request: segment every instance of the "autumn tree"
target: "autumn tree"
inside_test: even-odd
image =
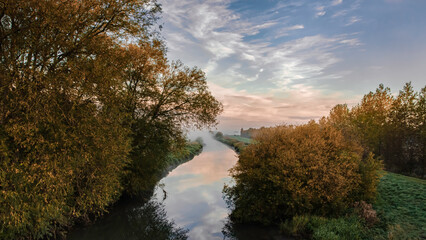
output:
[[[273,128],[264,129],[256,134],[255,142],[247,147],[240,155],[238,162],[231,172],[236,182],[235,186],[225,188],[225,194],[229,203],[233,206],[232,219],[238,222],[261,222],[267,224],[301,214],[332,215],[338,214],[352,203],[361,199],[374,199],[376,186],[378,182],[377,171],[381,165],[370,155],[363,157],[363,148],[356,142],[347,140],[341,132],[323,119],[320,123],[310,122],[308,124],[295,127],[291,126],[281,126]]]
[[[124,116],[118,106],[121,101],[118,89],[122,87],[121,70],[116,67],[120,39],[129,36],[142,36],[147,34],[146,27],[154,21],[154,15],[158,10],[152,1],[61,1],[9,0],[1,3],[0,49],[1,59],[0,115],[1,160],[0,225],[2,238],[40,238],[50,233],[57,233],[61,226],[70,224],[73,218],[85,219],[91,214],[99,214],[120,195],[122,170],[128,161],[127,156],[130,149],[127,130],[123,124]]]
[[[98,215],[120,196],[123,186],[122,179],[128,177],[136,168],[149,169],[149,165],[132,161],[136,159],[145,159],[145,152],[157,161],[155,151],[167,152],[170,148],[162,146],[183,139],[181,127],[193,124],[197,127],[214,124],[216,116],[221,109],[220,105],[207,90],[205,77],[201,70],[186,68],[179,64],[169,64],[165,56],[165,47],[151,27],[156,21],[160,7],[155,0],[130,0],[120,1],[100,0],[72,1],[48,0],[7,0],[0,2],[0,161],[0,238],[41,238],[49,234],[58,234],[63,226],[72,224],[73,219],[86,219],[91,215]]]
[[[104,212],[107,206],[117,200],[126,186],[132,193],[154,182],[153,178],[164,166],[164,158],[172,148],[184,144],[184,127],[193,126],[198,128],[215,124],[217,115],[221,110],[221,105],[208,91],[204,73],[198,68],[188,68],[179,63],[169,63],[165,54],[166,47],[153,27],[161,7],[155,0],[129,0],[119,1],[101,0],[71,1],[49,0],[7,0],[0,3],[0,162],[0,237],[9,239],[20,238],[38,239],[53,234],[61,234],[64,226],[70,226],[74,219],[87,220]]]
[[[151,43],[142,42],[138,45],[130,45],[127,50],[131,60],[125,67],[124,76],[126,87],[125,93],[126,108],[131,117],[132,146],[131,159],[129,166],[129,173],[126,179],[130,193],[135,193],[141,190],[149,189],[156,181],[158,172],[163,170],[167,154],[175,148],[182,147],[185,141],[184,129],[190,127],[200,128],[204,126],[211,126],[216,124],[216,117],[222,109],[221,105],[208,91],[206,79],[204,72],[197,68],[187,68],[180,62],[167,63],[162,42],[156,40]]]

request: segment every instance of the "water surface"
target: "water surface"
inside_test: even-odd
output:
[[[134,201],[124,202],[113,208],[111,212],[91,226],[75,230],[69,235],[69,239],[147,239],[151,240],[160,239],[191,239],[195,240],[226,239],[286,239],[279,235],[276,229],[265,228],[251,225],[234,225],[226,220],[230,211],[227,207],[223,197],[222,191],[224,184],[232,184],[232,180],[229,174],[229,169],[233,167],[238,159],[235,152],[225,145],[215,140],[208,134],[204,134],[203,138],[205,145],[202,153],[190,161],[179,166],[162,179],[157,186],[151,199],[147,202]]]

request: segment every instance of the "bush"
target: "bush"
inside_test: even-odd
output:
[[[376,212],[373,208],[371,204],[369,204],[364,201],[359,201],[361,202],[356,202],[354,205],[355,209],[355,213],[359,216],[359,218],[364,220],[367,225],[368,226],[372,226],[378,222],[380,220],[377,218],[377,214]]]
[[[364,158],[362,148],[356,142],[347,140],[340,131],[323,121],[319,124],[312,121],[308,124],[296,127],[288,126],[282,126],[263,130],[258,133],[253,144],[248,146],[240,155],[238,163],[231,171],[237,185],[230,187],[225,187],[224,192],[228,202],[234,209],[231,215],[232,219],[238,222],[258,222],[269,224],[281,219],[289,219],[296,215],[311,214],[321,216],[337,215],[341,213],[355,202],[374,195],[378,181],[377,177],[365,177],[375,175],[381,164],[375,164],[371,154]]]
[[[223,133],[222,132],[218,132],[215,134],[215,138],[219,139],[223,138]]]

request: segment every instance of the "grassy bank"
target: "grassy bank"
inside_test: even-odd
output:
[[[348,209],[347,215],[339,218],[325,218],[314,216],[296,216],[290,221],[283,222],[280,226],[282,231],[297,236],[305,238],[322,239],[399,239],[426,239],[426,181],[393,173],[384,172],[378,187],[377,201],[373,204],[373,208],[376,212],[378,221],[371,225],[366,220],[358,215],[356,209]]]
[[[252,139],[234,135],[230,135],[216,134],[215,137],[215,139],[231,147],[238,153],[239,153],[243,150],[251,143],[252,143]]]
[[[305,215],[301,216],[296,216],[292,219],[278,223],[282,232],[303,239],[409,239],[426,239],[426,180],[419,179],[383,171],[377,190],[377,198],[373,205],[366,205],[360,208],[349,207],[346,214],[338,218],[326,218],[322,217]],[[244,149],[252,140],[235,136],[216,136],[216,139],[232,147],[238,152]],[[368,213],[373,213],[376,212],[374,217],[367,217],[361,212]]]
[[[181,164],[182,164],[190,160],[195,156],[202,152],[203,146],[203,144],[201,140],[196,140],[198,141],[188,142],[184,148],[179,151],[174,152],[169,154],[167,158],[167,166],[165,170],[166,174]]]
[[[381,239],[426,239],[426,180],[419,179],[392,173],[386,172],[382,178],[378,188],[378,197],[374,207],[377,212],[380,221],[375,228],[371,229],[369,235]]]

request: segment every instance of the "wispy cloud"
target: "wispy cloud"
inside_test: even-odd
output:
[[[335,6],[340,4],[344,1],[342,0],[333,0],[331,4],[333,6]]]
[[[353,24],[361,21],[361,18],[356,16],[352,16],[349,20],[345,25],[345,26],[349,26]]]
[[[342,101],[342,95],[325,93],[320,86],[326,84],[321,82],[327,75],[326,70],[341,60],[335,52],[338,48],[357,47],[360,43],[356,36],[346,35],[340,35],[328,36],[320,34],[305,34],[297,38],[276,41],[296,31],[301,32],[307,30],[303,23],[296,24],[280,19],[267,19],[260,22],[251,18],[244,18],[239,14],[229,9],[229,1],[203,1],[183,0],[179,1],[163,0],[164,19],[166,19],[164,36],[170,49],[170,58],[183,57],[185,63],[199,66],[207,72],[211,91],[223,102],[225,111],[221,117],[224,122],[239,121],[252,121],[264,122],[274,118],[274,123],[285,122],[297,122],[304,121],[308,118],[317,118],[326,114],[332,106]],[[318,17],[325,15],[325,6],[319,6],[315,8]],[[340,73],[334,73],[333,79],[341,78]],[[342,1],[333,1],[337,5]],[[263,34],[261,39],[256,37]],[[268,32],[273,32],[269,37]]]
[[[294,25],[289,27],[285,27],[277,30],[275,36],[274,34],[274,38],[280,38],[284,36],[288,36],[289,35],[291,31],[295,30],[299,30],[304,29],[304,25],[298,24],[299,25]]]
[[[318,6],[315,8],[316,12],[316,17],[324,16],[326,14],[325,7],[326,6]]]

